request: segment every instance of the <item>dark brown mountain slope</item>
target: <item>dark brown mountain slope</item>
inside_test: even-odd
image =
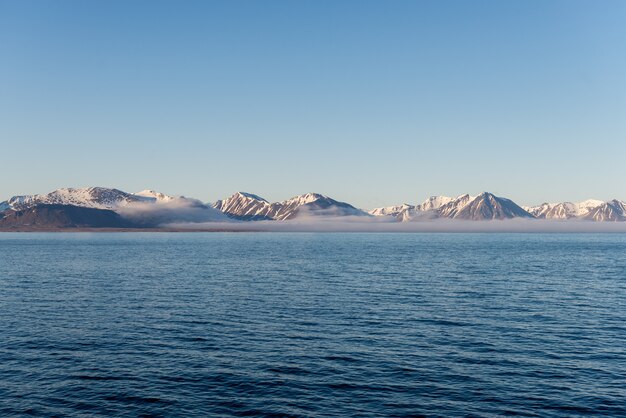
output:
[[[110,210],[80,207],[71,205],[41,204],[32,207],[17,211],[9,210],[0,213],[0,229],[7,230],[23,228],[40,228],[44,229],[57,228],[125,228],[134,227],[131,223],[123,219],[120,215],[115,212]]]

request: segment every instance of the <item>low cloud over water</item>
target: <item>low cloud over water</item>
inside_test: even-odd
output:
[[[570,233],[595,233],[626,232],[626,223],[617,222],[565,221],[526,219],[497,220],[489,221],[471,221],[443,219],[411,222],[398,222],[385,218],[366,218],[360,217],[328,218],[324,217],[296,219],[285,221],[251,221],[207,222],[197,223],[175,222],[164,225],[171,228],[190,229],[248,231],[283,232],[428,232],[492,232],[496,233],[517,232]]]

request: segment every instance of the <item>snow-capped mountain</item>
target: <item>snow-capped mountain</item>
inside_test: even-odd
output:
[[[444,196],[431,196],[423,202],[414,208],[418,211],[422,211],[423,212],[437,209],[444,205],[449,203],[455,200],[455,198]]]
[[[47,222],[52,227],[71,224],[76,226],[99,225],[103,223],[98,219],[113,219],[106,212],[113,212],[125,222],[116,225],[133,225],[133,227],[159,227],[172,224],[214,222],[228,222],[229,220],[224,214],[197,200],[183,197],[174,197],[150,190],[146,190],[132,194],[116,189],[96,187],[82,189],[74,188],[59,189],[46,194],[14,197],[0,204],[0,216],[6,228],[10,223],[14,227],[29,227],[35,224],[39,227]],[[93,217],[93,222],[89,223],[88,216]]]
[[[132,194],[135,196],[143,197],[153,199],[156,203],[162,202],[170,202],[177,199],[184,199],[184,197],[178,197],[167,195],[163,193],[157,192],[153,190],[145,190],[138,192]]]
[[[409,221],[417,217],[438,217],[436,210],[442,206],[455,200],[454,198],[443,196],[431,196],[419,205],[410,205],[405,203],[401,205],[377,208],[367,212],[375,216],[390,216],[401,222]]]
[[[445,196],[432,196],[417,206],[406,205],[374,209],[369,213],[379,216],[393,216],[396,220],[405,222],[423,219],[448,218],[453,219],[476,220],[510,219],[518,217],[525,218],[533,218],[533,216],[509,199],[498,197],[486,191],[477,196],[463,195],[453,198]]]
[[[162,203],[173,202],[181,199],[192,200],[181,197],[176,197],[150,190],[146,190],[136,193],[128,193],[114,188],[94,187],[87,188],[64,188],[58,189],[46,194],[15,196],[4,202],[0,203],[0,212],[7,209],[19,210],[28,208],[43,204],[53,205],[68,205],[91,208],[102,209],[115,210],[122,207],[134,205],[140,203]]]
[[[4,207],[15,210],[27,209],[27,208],[42,204],[69,205],[83,207],[114,210],[118,207],[140,202],[151,202],[156,200],[153,198],[130,194],[117,189],[98,187],[92,187],[88,188],[64,188],[56,190],[46,194],[15,196],[2,204]]]
[[[328,218],[349,216],[386,217],[383,221],[414,222],[436,219],[454,219],[478,221],[519,218],[561,220],[575,219],[585,221],[607,222],[626,221],[626,202],[618,200],[603,201],[597,200],[587,200],[580,202],[546,203],[530,207],[521,207],[511,200],[485,192],[475,196],[465,194],[454,198],[445,196],[433,196],[416,205],[406,204],[377,208],[367,213],[351,205],[317,193],[303,194],[284,201],[272,203],[255,194],[239,192],[212,205],[205,204],[195,199],[168,195],[152,190],[129,193],[114,188],[91,187],[87,188],[62,188],[46,194],[15,196],[6,201],[0,203],[0,217],[5,229],[33,225],[40,227],[47,223],[53,228],[65,225],[112,225],[115,217],[99,211],[113,211],[124,221],[116,225],[133,225],[129,227],[150,228],[191,223],[244,221],[259,220],[281,220],[317,218],[324,216]],[[81,211],[76,208],[87,208],[93,211]]]
[[[467,195],[463,195],[435,209],[439,217],[455,219],[474,220],[487,220],[519,218],[533,218],[533,216],[511,200],[505,198],[499,197],[487,192],[484,192],[474,197]]]
[[[347,203],[338,201],[326,196],[315,193],[307,193],[309,194],[300,195],[273,205],[277,208],[275,219],[280,220],[292,219],[296,217],[319,215],[336,216],[369,216],[367,213]]]
[[[415,210],[415,206],[404,203],[400,205],[385,207],[376,208],[368,211],[369,214],[375,216],[389,216],[396,217],[401,214],[411,210]]]
[[[604,202],[600,205],[594,208],[590,209],[588,213],[583,217],[584,219],[602,222],[611,221],[611,222],[618,221],[626,221],[626,203],[615,199],[607,202]]]
[[[213,206],[216,209],[234,219],[245,220],[269,220],[274,219],[271,205],[268,201],[254,194],[242,192],[237,192],[226,199],[217,201]]]
[[[618,200],[604,201],[591,199],[575,203],[570,202],[552,203],[544,203],[540,205],[532,207],[525,207],[525,209],[539,219],[581,219],[597,221],[622,221],[626,220],[626,203]]]
[[[254,194],[242,192],[238,192],[226,199],[218,201],[212,206],[230,217],[241,220],[286,220],[309,215],[350,216],[368,216],[366,213],[346,203],[337,201],[321,194],[311,193],[300,195],[284,201],[272,203]]]

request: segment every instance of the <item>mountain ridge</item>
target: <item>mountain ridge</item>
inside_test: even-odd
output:
[[[271,203],[257,195],[244,192],[237,192],[224,200],[219,200],[212,206],[221,211],[231,218],[239,220],[287,220],[306,215],[318,215],[324,212],[328,215],[343,216],[370,216],[365,212],[347,203],[338,201],[317,193],[308,193],[296,196],[283,201]]]
[[[62,188],[45,194],[15,196],[0,203],[0,218],[6,224],[30,217],[43,223],[43,213],[48,213],[53,224],[63,217],[61,213],[65,211],[69,223],[78,212],[70,207],[86,208],[112,211],[128,221],[142,227],[164,224],[213,222],[280,221],[355,217],[377,219],[387,222],[415,222],[442,219],[474,221],[484,221],[514,219],[575,220],[599,222],[626,222],[626,202],[616,199],[605,201],[591,199],[579,202],[544,203],[536,206],[521,206],[509,199],[485,191],[475,196],[464,194],[456,197],[432,196],[418,204],[404,203],[400,205],[376,208],[366,212],[352,205],[318,193],[306,193],[278,202],[270,202],[259,195],[247,192],[237,192],[227,198],[211,204],[180,196],[173,196],[148,189],[132,194],[119,189],[102,187]],[[20,211],[27,211],[28,216],[14,214]]]
[[[120,215],[112,210],[70,205],[52,204],[38,204],[27,208],[0,212],[0,229],[7,229],[28,227],[31,228],[57,228],[61,229],[72,228],[133,228],[137,226],[125,219]]]

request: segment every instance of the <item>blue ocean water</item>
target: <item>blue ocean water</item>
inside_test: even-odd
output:
[[[125,233],[23,234],[0,233],[0,416],[201,416],[498,416],[509,414],[532,416],[626,415],[626,235],[608,234],[501,234]]]

